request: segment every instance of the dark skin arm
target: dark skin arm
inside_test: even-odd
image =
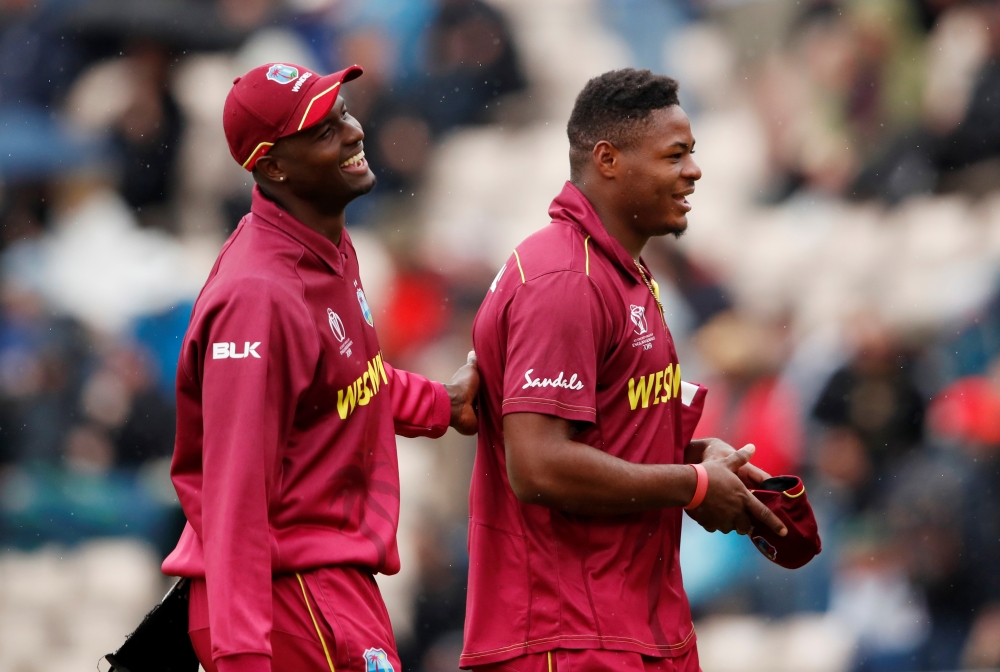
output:
[[[634,464],[572,440],[576,430],[570,422],[557,417],[531,413],[515,413],[504,416],[505,450],[509,483],[519,500],[581,515],[618,515],[685,505],[693,498],[696,485],[696,472],[686,465],[664,464]],[[772,512],[749,492],[738,474],[753,454],[752,445],[738,451],[727,452],[712,441],[700,443],[690,450],[708,457],[703,463],[709,478],[709,487],[703,504],[691,513],[693,518],[709,531],[749,533],[755,518],[783,536],[787,531]],[[754,473],[746,478],[757,478],[759,474]]]

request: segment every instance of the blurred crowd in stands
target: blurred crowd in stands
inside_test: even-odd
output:
[[[326,72],[359,62],[366,74],[344,90],[349,109],[366,130],[365,150],[380,183],[347,211],[386,359],[442,379],[465,360],[474,312],[513,243],[546,223],[545,206],[568,175],[564,126],[573,97],[587,78],[615,66],[647,67],[679,77],[705,172],[684,239],[651,242],[645,257],[660,280],[686,377],[711,389],[699,434],[757,446],[756,464],[773,474],[802,473],[820,521],[825,552],[797,573],[771,566],[744,538],[706,534],[686,520],[681,562],[701,635],[705,671],[786,669],[773,661],[726,663],[737,616],[777,623],[809,613],[824,614],[825,643],[840,638],[810,667],[800,655],[787,669],[871,672],[1000,667],[1000,106],[1000,2],[977,0],[293,0],[0,0],[0,552],[13,569],[94,538],[137,537],[162,556],[171,548],[184,522],[167,476],[173,444],[175,363],[193,301],[224,239],[249,208],[250,178],[229,156],[219,120],[232,78],[265,61],[295,62]],[[465,605],[467,488],[475,442],[451,433],[439,443],[400,440],[404,508],[400,536],[403,573],[382,583],[407,670],[456,670]],[[0,646],[0,669],[56,669],[7,646]],[[0,623],[8,603],[0,580]]]

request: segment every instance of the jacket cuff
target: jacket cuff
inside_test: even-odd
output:
[[[261,654],[237,654],[217,658],[215,662],[218,672],[271,672],[271,665],[272,661],[271,657]]]
[[[433,384],[435,397],[435,401],[431,419],[432,438],[436,438],[444,434],[450,425],[451,419],[451,402],[444,384],[434,381]]]

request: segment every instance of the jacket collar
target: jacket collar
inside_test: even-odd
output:
[[[318,232],[297,220],[262,193],[256,184],[252,191],[252,204],[251,211],[254,221],[265,223],[279,229],[299,242],[321,259],[335,274],[343,276],[343,254],[351,243],[346,229],[343,231],[339,247]]]
[[[575,185],[567,181],[559,195],[553,200],[548,211],[552,220],[574,225],[588,235],[596,246],[600,248],[608,259],[636,283],[645,284],[637,268],[634,260],[618,241],[611,236],[601,221],[590,201]],[[645,262],[640,259],[644,266]]]

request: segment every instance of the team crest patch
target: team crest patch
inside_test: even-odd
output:
[[[767,540],[760,536],[751,538],[756,547],[771,561],[775,561],[777,554],[777,550]]]
[[[266,75],[267,79],[274,81],[280,84],[287,84],[293,81],[299,77],[299,72],[297,68],[279,63],[271,66]]]
[[[372,314],[364,293],[362,289],[358,287],[357,292],[357,297],[363,314],[366,321],[370,326],[374,327]]]
[[[382,648],[371,648],[364,651],[363,658],[366,665],[366,672],[395,672],[394,668],[388,659],[387,655]]]

